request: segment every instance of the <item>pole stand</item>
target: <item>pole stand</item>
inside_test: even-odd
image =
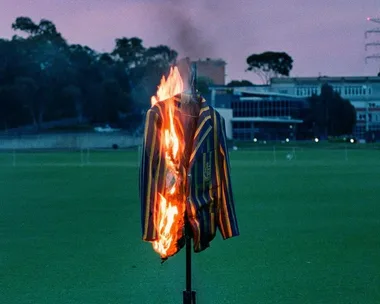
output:
[[[196,304],[196,292],[194,291],[189,291],[191,292],[185,291],[183,293],[183,303],[186,304]]]

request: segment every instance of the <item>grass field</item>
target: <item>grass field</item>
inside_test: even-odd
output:
[[[290,148],[278,147],[231,151],[232,178],[237,212],[241,233],[240,237],[222,241],[219,233],[207,251],[193,255],[193,284],[197,294],[197,304],[228,303],[258,303],[263,304],[276,303],[303,304],[307,303],[336,304],[358,303],[365,304],[380,303],[380,150],[368,149]],[[71,303],[106,304],[128,303],[159,304],[182,303],[182,292],[185,286],[185,251],[162,264],[149,243],[142,242],[140,235],[140,205],[138,199],[138,156],[136,151],[90,152],[89,156],[78,152],[0,153],[0,304],[67,304]]]

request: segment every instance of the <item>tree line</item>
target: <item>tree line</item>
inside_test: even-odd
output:
[[[53,22],[42,18],[37,24],[30,17],[18,17],[11,26],[16,33],[11,39],[0,39],[0,130],[5,130],[28,125],[39,131],[45,122],[74,118],[75,124],[80,125],[88,122],[89,126],[96,124],[108,124],[130,130],[135,130],[142,125],[143,116],[150,103],[150,97],[155,94],[161,77],[169,71],[169,67],[177,61],[178,52],[164,45],[146,48],[139,37],[128,38],[124,37],[115,39],[115,45],[111,52],[98,52],[85,45],[69,44],[57,29]],[[356,121],[355,109],[348,100],[344,100],[327,85],[322,88],[322,95],[309,98],[310,114],[305,121],[317,134],[331,135],[350,134]],[[292,57],[283,52],[266,52],[261,54],[253,54],[247,57],[246,62],[248,66],[247,71],[252,71],[261,77],[264,84],[269,84],[271,77],[288,76],[294,64]],[[208,87],[213,84],[209,78],[199,77],[198,88],[201,93],[208,93]],[[228,87],[255,85],[246,80],[232,80]]]
[[[11,28],[22,35],[15,35],[10,39],[0,39],[0,131],[26,125],[32,125],[38,130],[44,122],[74,117],[80,125],[87,118],[91,124],[114,124],[127,129],[134,129],[141,124],[142,114],[149,105],[150,97],[155,93],[161,77],[177,59],[177,52],[164,45],[146,48],[138,37],[115,39],[115,45],[111,53],[98,52],[85,45],[69,44],[57,29],[53,22],[43,19],[36,23],[28,17],[17,17]]]

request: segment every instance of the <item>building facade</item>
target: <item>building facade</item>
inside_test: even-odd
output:
[[[292,129],[303,123],[302,113],[304,113],[306,99],[314,94],[320,95],[322,85],[327,83],[344,98],[349,100],[355,108],[357,113],[357,123],[353,134],[360,139],[369,139],[369,135],[380,137],[380,77],[298,77],[296,78],[271,78],[271,84],[246,87],[232,88],[214,86],[210,88],[211,93],[209,98],[215,107],[227,108],[231,109],[231,138],[251,138],[256,133],[264,130],[259,123],[272,123],[273,129],[277,129],[276,136],[282,138],[286,132],[277,132],[282,127],[278,124],[289,122],[294,123]],[[225,94],[232,96],[233,101],[226,103]],[[268,138],[273,138],[274,133],[269,132]]]
[[[219,111],[226,121],[227,137],[231,139],[247,141],[258,140],[256,141],[287,140],[294,140],[298,138],[298,131],[304,122],[303,118],[308,108],[308,104],[306,98],[297,97],[287,94],[276,93],[263,90],[260,92],[246,88],[212,87],[211,104]]]
[[[289,94],[300,97],[309,97],[313,94],[320,94],[322,85],[326,83],[332,86],[334,90],[344,98],[349,100],[355,108],[357,113],[357,123],[353,134],[359,138],[365,138],[367,134],[372,132],[376,133],[380,132],[380,77],[299,77],[297,78],[273,78],[269,87],[272,92],[277,92]]]

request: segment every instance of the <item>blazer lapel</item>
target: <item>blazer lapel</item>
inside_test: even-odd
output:
[[[202,97],[201,109],[200,110],[196,131],[194,136],[193,147],[192,153],[190,157],[190,164],[192,163],[201,147],[203,143],[212,129],[212,122],[210,112],[210,108],[206,102]]]

